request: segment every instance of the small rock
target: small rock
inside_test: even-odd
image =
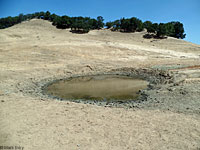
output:
[[[1,100],[1,102],[6,102],[3,100]]]
[[[158,91],[157,89],[156,93],[160,93],[159,89]]]
[[[171,92],[175,90],[175,88],[167,88],[167,90]]]
[[[183,90],[179,92],[181,93],[180,94],[184,95],[188,94],[188,92],[184,90]]]
[[[153,89],[154,85],[153,84],[149,84],[149,88],[152,89]]]

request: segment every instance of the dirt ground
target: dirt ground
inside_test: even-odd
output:
[[[87,34],[74,34],[66,30],[60,30],[52,26],[50,22],[41,20],[31,20],[0,31],[0,146],[20,146],[27,150],[34,150],[38,149],[47,150],[55,150],[59,149],[74,150],[118,150],[171,149],[189,149],[200,150],[200,144],[200,45],[193,44],[185,41],[172,38],[162,39],[144,39],[143,36],[146,32],[136,33],[127,33],[113,32],[106,30],[99,30],[91,31]],[[142,69],[150,71],[154,70],[161,76],[167,77],[168,75],[159,73],[163,71],[173,77],[173,82],[151,85],[141,93],[146,96],[146,100],[138,102],[132,107],[106,107],[89,104],[77,103],[66,101],[59,101],[42,94],[42,87],[46,84],[51,81],[76,75],[85,75],[103,73],[111,71],[131,73],[134,70]]]

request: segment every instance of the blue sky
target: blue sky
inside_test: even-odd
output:
[[[0,0],[0,17],[15,16],[21,13],[25,14],[30,13],[41,11],[45,11],[49,10],[50,12],[55,13],[59,15],[78,16],[86,16],[90,17],[95,18],[100,15],[104,17],[105,21],[111,21],[125,17],[137,17],[143,21],[149,20],[156,23],[162,22],[179,21],[183,23],[185,28],[186,36],[185,40],[190,41],[194,43],[200,44],[200,0]]]

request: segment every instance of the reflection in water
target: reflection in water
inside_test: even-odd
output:
[[[100,76],[93,76],[79,77],[73,78],[70,80],[65,80],[59,81],[48,86],[47,89],[47,93],[53,96],[55,96],[64,99],[74,99],[93,100],[132,100],[136,98],[137,98],[138,94],[136,93],[141,89],[143,89],[147,87],[148,82],[144,80],[122,76],[112,75],[102,75]]]

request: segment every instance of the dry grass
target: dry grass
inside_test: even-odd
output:
[[[71,33],[67,30],[58,30],[47,21],[39,20],[32,20],[0,31],[0,89],[1,93],[0,98],[5,101],[0,103],[0,125],[1,141],[0,145],[19,145],[24,146],[26,150],[44,149],[63,149],[76,150],[113,149],[117,150],[128,149],[195,149],[200,146],[200,121],[199,116],[175,113],[168,111],[156,110],[134,109],[128,110],[121,108],[107,108],[90,105],[78,104],[70,102],[62,102],[33,95],[32,90],[37,88],[39,82],[47,78],[52,78],[66,77],[75,74],[85,74],[109,71],[109,70],[123,67],[142,68],[146,68],[158,65],[184,64],[194,66],[200,64],[200,46],[181,40],[170,38],[161,40],[143,39],[145,32],[139,33],[123,33],[113,32],[106,30],[96,31],[92,31],[88,34],[79,35]],[[199,70],[199,67],[194,68]]]

